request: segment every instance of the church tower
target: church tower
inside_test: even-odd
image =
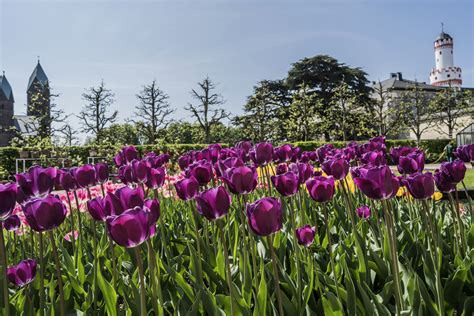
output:
[[[5,75],[5,71],[0,77],[0,147],[8,146],[10,141],[13,136],[12,128],[14,124],[13,118],[14,112],[14,99],[12,89]]]
[[[38,131],[39,136],[45,137],[50,136],[51,127],[50,124],[50,94],[49,81],[41,65],[39,60],[29,79],[27,90],[27,115],[37,117],[39,126]]]
[[[445,86],[460,87],[462,84],[461,68],[454,66],[453,51],[453,38],[449,34],[445,33],[442,26],[442,31],[436,39],[434,43],[435,59],[435,68],[432,69],[430,75],[430,84],[437,86]]]

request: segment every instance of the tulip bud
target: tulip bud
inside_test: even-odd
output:
[[[49,195],[43,198],[34,198],[25,203],[22,208],[27,222],[32,229],[38,232],[48,231],[57,227],[64,221],[67,213],[67,210],[65,206],[57,196]]]
[[[80,167],[75,168],[71,169],[71,172],[73,176],[74,176],[79,187],[84,188],[95,184],[96,182],[96,175],[95,168],[91,165],[87,164]]]
[[[253,149],[250,150],[250,156],[252,160],[256,165],[260,166],[265,165],[270,162],[272,161],[273,155],[273,145],[270,143],[266,142],[262,142],[255,145]]]
[[[334,194],[334,179],[331,175],[330,177],[319,176],[313,178],[306,181],[306,186],[310,196],[312,199],[318,202],[326,202],[332,199]]]
[[[411,195],[416,199],[426,199],[431,197],[434,193],[434,179],[431,173],[424,173],[426,174],[418,173],[414,173],[405,178],[403,181]]]
[[[345,178],[349,171],[349,164],[346,159],[340,158],[336,158],[332,159],[329,159],[325,161],[325,162],[321,164],[321,167],[326,174],[329,175],[333,176],[336,180],[340,180]]]
[[[356,209],[357,216],[360,218],[366,219],[370,217],[371,213],[371,211],[369,207],[365,205],[362,206]]]
[[[179,198],[186,201],[187,200],[194,198],[194,197],[197,193],[199,189],[199,184],[195,178],[194,177],[190,177],[176,182],[175,185],[176,191]]]
[[[307,247],[311,245],[313,243],[315,236],[315,231],[316,233],[315,227],[311,227],[310,225],[306,225],[299,228],[297,228],[295,232],[298,243]]]
[[[103,183],[107,181],[109,177],[109,169],[107,164],[105,163],[98,163],[94,166],[96,173],[96,181],[100,183]]]
[[[209,220],[215,220],[224,216],[229,212],[231,202],[231,198],[229,194],[222,185],[218,187],[210,189],[198,194],[195,198],[198,212]]]
[[[226,183],[230,191],[234,194],[247,194],[253,191],[256,187],[258,183],[258,175],[256,170],[257,169],[245,166],[229,168],[222,176],[223,181]]]
[[[294,172],[290,171],[288,172],[280,175],[272,176],[271,179],[272,183],[275,188],[281,195],[285,196],[289,196],[293,195],[297,192],[299,188],[299,184],[298,177]]]
[[[372,199],[387,199],[395,196],[400,186],[398,178],[394,176],[392,172],[388,166],[367,166],[363,167],[353,168],[351,171],[354,182],[359,189],[368,197]]]
[[[3,221],[3,226],[6,230],[11,231],[15,231],[21,226],[21,222],[19,217],[16,215],[11,215]]]
[[[36,275],[37,268],[37,264],[35,260],[31,259],[27,259],[22,261],[18,265],[12,266],[7,268],[7,276],[10,282],[15,285],[19,287],[25,286],[33,281]]]
[[[14,208],[16,204],[17,196],[17,185],[14,183],[10,183],[5,185],[1,184],[0,185],[0,221],[2,221],[10,216],[10,215]]]
[[[248,222],[250,227],[254,233],[260,236],[267,236],[271,234],[279,231],[282,227],[282,209],[280,201],[278,199],[271,197],[267,197],[256,201],[255,203],[247,204],[246,211]]]

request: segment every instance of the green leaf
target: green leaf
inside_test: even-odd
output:
[[[101,271],[101,269],[97,269],[97,279],[99,287],[103,295],[108,316],[109,315],[117,315],[117,308],[116,301],[117,297],[115,289],[103,278]]]
[[[260,276],[261,276],[257,294],[256,308],[254,311],[253,315],[256,316],[263,315],[267,315],[266,308],[267,310],[267,286],[265,278],[265,271],[263,261],[263,259],[260,264]]]
[[[331,292],[326,292],[326,296],[322,297],[324,313],[326,315],[339,316],[343,316],[343,308],[342,306],[335,295]]]
[[[444,289],[444,294],[445,300],[449,303],[454,307],[458,305],[462,296],[464,284],[467,279],[467,269],[458,269],[454,275],[452,279],[447,282]]]

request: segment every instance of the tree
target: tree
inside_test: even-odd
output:
[[[98,87],[91,87],[82,94],[82,99],[87,102],[78,116],[77,116],[81,121],[84,133],[92,133],[97,143],[101,143],[103,130],[110,124],[115,122],[119,111],[114,111],[112,114],[108,115],[109,107],[114,103],[114,95],[109,89],[105,88],[103,80]]]
[[[115,144],[126,145],[135,145],[142,144],[142,139],[147,137],[143,137],[139,132],[140,128],[133,124],[127,123],[119,124],[121,123],[115,123],[103,129],[101,134],[103,142]]]
[[[437,121],[436,127],[439,132],[446,135],[450,138],[453,138],[454,131],[463,126],[462,117],[472,113],[471,102],[472,104],[472,95],[470,90],[462,90],[452,87],[447,87],[437,93],[430,104],[430,109],[435,113],[435,118]]]
[[[406,103],[400,102],[400,99],[394,97],[391,89],[384,87],[380,81],[373,86],[374,96],[372,100],[373,108],[373,122],[378,135],[389,136],[394,136],[399,134],[405,127],[406,107]]]
[[[322,104],[321,101],[316,94],[309,93],[309,88],[305,85],[301,85],[301,87],[293,94],[291,103],[289,107],[288,115],[283,122],[288,132],[288,140],[293,141],[307,141],[315,138],[321,126],[319,125],[320,121],[317,113]]]
[[[334,91],[334,95],[331,101],[331,105],[327,111],[327,114],[324,118],[322,125],[328,128],[333,128],[333,134],[336,139],[340,139],[344,141],[351,139],[353,140],[361,138],[361,137],[366,138],[372,134],[372,130],[370,121],[372,120],[371,113],[372,108],[369,101],[362,103],[354,92],[350,90],[348,84],[345,82],[341,82]]]
[[[400,114],[404,115],[403,119],[404,125],[415,135],[418,145],[419,143],[424,132],[425,132],[433,126],[434,122],[434,113],[430,107],[430,100],[433,98],[421,88],[417,81],[411,89],[401,95],[401,102],[402,102]]]
[[[40,138],[50,138],[60,132],[64,127],[63,123],[67,120],[68,116],[66,116],[64,111],[58,107],[54,100],[60,95],[52,93],[48,83],[45,88],[40,82],[36,82],[33,87],[27,108],[27,113],[29,113],[29,118],[23,121],[25,128],[28,131],[27,135],[23,135],[17,130],[17,137],[21,138],[28,137],[28,135],[33,135]]]
[[[216,86],[208,76],[201,82],[198,84],[200,89],[196,90],[194,88],[191,92],[192,97],[199,102],[195,105],[189,103],[185,109],[191,112],[193,116],[198,122],[205,135],[206,144],[210,142],[211,127],[229,117],[230,113],[219,107],[225,103],[223,97],[219,94],[215,92]]]
[[[75,135],[77,135],[77,131],[73,129],[69,123],[66,123],[58,133],[62,136],[57,139],[63,141],[59,143],[61,143],[65,146],[69,146],[77,145],[79,138]]]
[[[244,106],[244,114],[240,116],[235,117],[233,121],[235,125],[241,128],[245,138],[251,139],[257,141],[271,140],[276,141],[286,138],[286,132],[284,124],[278,124],[281,118],[285,118],[288,106],[291,100],[287,88],[282,80],[277,80],[273,81],[263,80],[254,87],[254,93],[247,98],[247,102]]]
[[[293,64],[288,73],[287,82],[290,89],[296,91],[303,84],[308,87],[308,92],[318,95],[321,101],[323,106],[317,109],[318,115],[322,120],[328,113],[328,109],[332,106],[331,101],[338,86],[343,82],[347,84],[348,90],[352,92],[356,97],[358,102],[362,104],[367,103],[370,99],[371,88],[368,85],[367,74],[359,68],[352,68],[332,57],[325,55],[318,55],[310,58],[305,58]],[[330,141],[330,131],[334,130],[335,126],[324,131],[325,140]]]
[[[170,123],[169,116],[175,111],[170,108],[170,104],[168,102],[169,96],[160,89],[156,83],[155,79],[151,84],[143,86],[143,90],[138,94],[136,96],[141,103],[136,108],[135,116],[139,119],[131,121],[135,123],[139,122],[140,132],[145,136],[147,144],[155,143],[158,136],[159,129],[164,128]]]

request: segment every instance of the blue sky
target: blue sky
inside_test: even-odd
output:
[[[56,103],[68,113],[78,113],[83,104],[81,94],[84,88],[99,84],[102,79],[116,94],[114,108],[119,110],[121,120],[131,117],[137,101],[135,95],[143,84],[149,83],[155,78],[163,90],[169,94],[172,106],[177,109],[176,118],[190,119],[189,114],[182,109],[191,100],[189,92],[207,74],[219,84],[218,88],[227,101],[225,107],[234,114],[239,114],[246,98],[259,80],[283,78],[292,63],[302,58],[322,54],[329,54],[350,65],[364,68],[371,80],[386,79],[390,72],[401,71],[406,78],[428,81],[429,70],[434,66],[433,41],[440,31],[440,23],[444,22],[446,31],[455,38],[455,64],[462,67],[464,86],[474,87],[474,6],[472,1],[367,1],[295,1],[231,0],[158,1],[52,0],[46,1],[0,0],[0,69],[5,70],[16,97],[15,113],[25,113],[26,87],[38,55],[56,93],[62,94]],[[72,124],[77,127],[76,119],[72,119]]]

